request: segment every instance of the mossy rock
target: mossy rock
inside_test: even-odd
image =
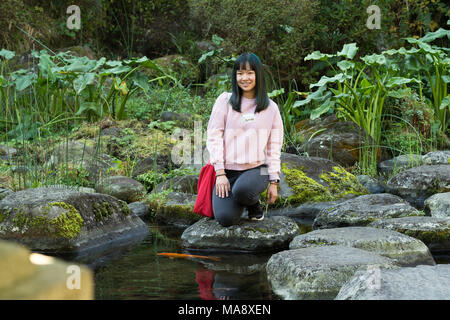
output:
[[[86,57],[90,59],[91,60],[97,60],[97,58],[94,52],[87,46],[74,46],[70,47],[62,48],[55,50],[58,52],[68,52],[72,55],[78,57]]]
[[[373,139],[367,136],[361,128],[352,121],[339,121],[334,114],[330,116],[313,120],[308,119],[300,121],[296,125],[298,135],[303,138],[304,143],[299,147],[298,152],[307,152],[309,156],[328,158],[345,167],[353,166],[359,159],[359,149],[365,145],[367,140],[373,144]],[[378,156],[379,160],[381,156],[381,149]]]
[[[376,253],[382,256],[385,256],[397,261],[401,266],[413,266],[422,264],[435,265],[434,259],[431,255],[429,250],[423,242],[417,239],[392,230],[367,227],[344,227],[339,228],[315,230],[295,237],[288,247],[293,249],[329,245],[338,245],[357,248]]]
[[[124,237],[130,240],[135,236],[140,236],[148,232],[146,225],[136,216],[131,214],[126,203],[111,196],[97,193],[88,193],[78,192],[72,189],[60,187],[41,187],[32,189],[26,189],[7,196],[0,203],[0,237],[22,243],[34,250],[54,252],[68,252],[72,253],[100,247],[104,245],[122,241]]]
[[[177,176],[166,180],[158,184],[154,187],[153,192],[160,192],[166,190],[170,188],[174,191],[178,192],[182,192],[192,194],[197,194],[197,187],[198,183],[199,175],[186,175],[184,176]]]
[[[399,268],[392,259],[378,255],[378,254],[357,248],[335,245],[333,246],[321,246],[304,248],[282,251],[271,256],[266,265],[267,278],[273,291],[282,298],[287,300],[334,299],[343,285],[359,270],[367,270],[374,267],[383,268]]]
[[[414,217],[407,217],[392,219],[383,219],[372,222],[369,226],[377,228],[382,228],[394,230],[420,240],[426,244],[432,253],[443,253],[447,254],[450,253],[450,218],[442,218],[423,216],[416,216]]]
[[[62,142],[53,147],[50,152],[51,156],[45,165],[47,167],[59,170],[67,169],[81,171],[85,170],[87,172],[86,177],[90,183],[96,183],[100,177],[108,175],[109,169],[117,166],[109,155],[96,151],[95,142],[92,140],[87,139],[85,140]]]
[[[281,207],[289,205],[296,206],[302,203],[332,201],[344,198],[350,198],[369,193],[365,186],[361,185],[356,177],[337,164],[327,159],[314,157],[305,157],[286,153],[282,153],[281,158],[281,168],[278,198],[272,207]],[[264,200],[267,194],[266,191],[261,195]]]
[[[275,217],[268,217],[261,221],[256,222],[246,219],[242,219],[239,223],[229,227],[223,227],[215,219],[205,218],[188,227],[183,233],[181,237],[184,247],[190,250],[214,251],[229,252],[275,252],[280,250],[287,249],[290,242],[295,236],[299,234],[299,227],[293,220],[287,217],[277,216]]]
[[[77,142],[90,148],[92,154],[95,149],[101,154],[107,154],[113,156],[121,161],[127,161],[131,159],[141,160],[150,157],[158,156],[169,157],[174,146],[178,141],[163,131],[155,128],[151,129],[147,127],[148,123],[134,119],[120,120],[106,118],[98,123],[84,123],[75,131],[71,133],[70,138],[77,141]],[[102,129],[99,134],[99,125]]]
[[[98,193],[108,194],[126,202],[129,203],[142,200],[145,195],[147,191],[144,185],[137,181],[131,178],[123,176],[111,176],[98,183],[95,188]]]
[[[418,209],[424,209],[424,201],[429,197],[437,193],[444,193],[450,191],[450,165],[446,164],[436,164],[434,165],[424,165],[405,170],[389,179],[386,184],[386,190],[390,193],[397,195],[409,202]]]
[[[376,194],[364,195],[341,202],[320,211],[313,223],[313,229],[322,229],[337,228],[351,226],[367,226],[374,221],[381,219],[396,218],[412,216],[422,216],[425,214],[413,207],[400,197],[386,193]]]
[[[183,228],[185,228],[200,220],[201,216],[193,212],[196,199],[196,195],[180,192],[174,192],[170,189],[159,192],[153,192],[146,197],[145,202],[150,206],[151,218],[160,223],[171,225]]]

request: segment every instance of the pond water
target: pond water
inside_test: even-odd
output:
[[[239,254],[195,253],[183,251],[180,241],[182,230],[171,227],[160,227],[149,224],[150,233],[142,242],[99,265],[94,265],[95,279],[95,299],[99,300],[106,299],[122,300],[131,299],[186,299],[193,300],[206,299],[210,300],[245,299],[254,299],[263,300],[279,299],[270,289],[265,270],[265,264],[272,254]],[[209,258],[171,258],[156,254],[165,252],[197,254]]]
[[[279,296],[272,292],[266,274],[265,265],[272,254],[248,254],[244,253],[230,254],[188,252],[182,247],[180,238],[183,230],[173,227],[159,226],[148,222],[150,233],[138,242],[119,249],[114,249],[95,258],[91,256],[76,260],[87,265],[94,271],[95,283],[95,300],[123,300],[134,299],[157,300],[198,300],[202,299],[213,300],[225,300],[229,299],[238,300],[280,300]],[[185,253],[205,256],[201,258],[174,258],[158,255],[158,253]],[[434,256],[436,263],[450,263],[450,256]],[[302,231],[307,232],[310,228],[303,226]]]

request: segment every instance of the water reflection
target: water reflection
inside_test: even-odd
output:
[[[247,299],[269,300],[274,298],[268,285],[266,280],[261,278],[265,275],[258,274],[250,275],[237,275],[230,272],[219,272],[209,269],[201,268],[196,270],[196,282],[198,286],[199,298],[205,300],[224,300]]]
[[[267,278],[265,266],[271,254],[227,253],[214,252],[204,253],[188,251],[183,248],[180,240],[183,230],[168,226],[148,225],[150,232],[144,239],[119,247],[115,246],[108,251],[102,250],[101,254],[94,251],[87,255],[68,258],[68,261],[86,264],[95,272],[95,299],[125,300],[130,299],[176,300],[181,299],[196,300],[200,299],[209,300],[255,299],[262,300],[281,299],[271,291]],[[173,258],[157,255],[164,252],[187,254],[194,254],[218,257],[217,261],[206,258]],[[435,256],[436,263],[450,263],[449,255]]]
[[[197,258],[178,258],[156,255],[163,252],[182,253],[191,254],[182,248],[180,238],[183,230],[167,227],[149,226],[151,234],[132,249],[125,252],[121,255],[95,268],[95,299],[102,299],[208,299],[276,299],[271,292],[265,271],[265,265],[271,254],[258,255],[246,254],[210,254],[219,257],[219,261]]]

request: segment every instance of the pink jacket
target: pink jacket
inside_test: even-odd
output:
[[[256,108],[255,99],[249,99],[242,96],[241,105],[241,113],[235,111],[228,102],[232,93],[224,92],[217,98],[212,110],[207,129],[207,139],[206,144],[210,157],[210,162],[214,167],[216,171],[221,169],[238,170],[245,170],[253,168],[265,163],[268,163],[268,169],[269,179],[279,179],[280,167],[280,158],[283,141],[283,122],[277,104],[271,100],[267,109],[256,114],[254,113]]]

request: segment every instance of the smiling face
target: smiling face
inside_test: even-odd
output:
[[[242,69],[237,70],[236,75],[236,80],[238,85],[242,90],[242,95],[245,97],[250,98],[254,98],[256,90],[255,91],[256,81],[256,71],[252,70],[248,62],[246,62],[245,69],[240,68]]]

